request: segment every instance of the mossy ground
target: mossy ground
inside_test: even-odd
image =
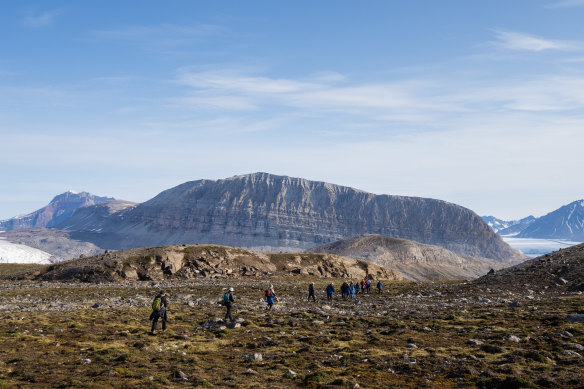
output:
[[[387,388],[500,387],[577,387],[584,382],[583,359],[562,355],[567,343],[584,344],[584,324],[565,321],[567,313],[584,311],[584,296],[571,296],[560,299],[544,298],[531,302],[529,307],[512,308],[507,304],[458,306],[443,299],[420,298],[429,304],[425,310],[420,304],[404,308],[402,302],[432,287],[456,288],[456,284],[412,283],[404,282],[386,283],[386,294],[358,295],[359,309],[354,301],[337,299],[332,303],[325,302],[322,295],[317,303],[307,303],[305,292],[308,280],[277,280],[277,291],[283,305],[268,313],[260,302],[264,283],[239,283],[233,316],[245,319],[240,328],[211,330],[199,328],[203,322],[224,315],[224,308],[211,303],[219,300],[227,283],[184,283],[170,288],[169,329],[154,336],[149,335],[149,304],[111,308],[91,308],[91,303],[112,299],[131,299],[137,296],[153,297],[157,287],[149,283],[103,287],[92,285],[50,285],[2,284],[2,299],[22,299],[21,308],[3,312],[0,324],[0,388],[147,388],[220,387],[246,388],[335,387]],[[204,300],[193,307],[174,300],[173,296],[187,294]],[[73,305],[64,311],[51,306],[51,301],[67,302]],[[466,344],[470,338],[482,340],[488,347]],[[510,334],[523,339],[520,344],[505,339]],[[261,362],[243,356],[262,353]],[[316,286],[320,293],[328,281],[320,281]],[[188,380],[181,380],[179,370]]]

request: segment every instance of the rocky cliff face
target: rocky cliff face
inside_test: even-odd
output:
[[[299,251],[347,237],[365,234],[378,234],[402,238],[441,246],[464,255],[490,258],[503,262],[521,258],[520,254],[501,240],[478,215],[467,209],[444,201],[422,198],[372,194],[347,187],[295,178],[258,173],[219,180],[203,180],[188,182],[163,192],[154,198],[133,208],[114,214],[101,224],[98,233],[94,226],[69,225],[69,228],[84,234],[85,238],[100,242],[101,247],[120,249],[143,246],[192,243],[214,243],[266,251]]]
[[[2,221],[0,221],[0,230],[8,231],[34,228],[53,227],[69,218],[78,208],[101,203],[112,200],[112,198],[96,196],[86,192],[77,193],[69,191],[57,196],[46,206],[32,213]]]
[[[460,279],[473,279],[486,274],[493,268],[498,269],[503,267],[502,263],[484,258],[478,258],[462,256],[441,247],[423,244],[403,239],[399,239],[377,235],[365,235],[344,239],[314,248],[311,252],[324,253],[329,253],[361,260],[386,268],[391,269],[401,274],[407,280],[437,280]]]

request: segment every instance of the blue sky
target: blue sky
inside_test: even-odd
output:
[[[0,15],[0,147],[0,219],[28,213],[46,204],[55,195],[71,189],[140,202],[180,183],[203,178],[222,178],[259,171],[331,182],[377,193],[438,198],[468,207],[479,214],[511,219],[533,214],[539,216],[584,196],[582,152],[584,135],[584,0],[450,1],[333,1],[232,1],[126,1],[122,2],[24,1],[4,3]]]

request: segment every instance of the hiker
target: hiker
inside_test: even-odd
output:
[[[355,287],[355,294],[359,294],[360,287],[359,286],[359,282],[356,282]]]
[[[161,290],[156,296],[153,301],[152,306],[152,312],[149,319],[152,323],[150,334],[154,336],[157,326],[158,319],[161,319],[162,323],[162,331],[166,331],[168,317],[166,309],[168,305],[168,303],[165,292],[164,290]]]
[[[327,296],[328,301],[332,301],[333,300],[333,296],[335,291],[334,289],[334,285],[331,283],[327,286],[326,290]]]
[[[355,297],[355,286],[351,280],[349,283],[349,294],[351,299],[354,299]]]
[[[278,303],[278,298],[275,293],[273,285],[270,285],[268,289],[266,289],[265,294],[265,296],[267,304],[267,310],[271,310],[273,306],[274,300],[275,299]]]
[[[313,282],[309,285],[308,294],[308,300],[309,302],[311,297],[312,297],[314,302],[316,301],[315,296],[314,282]]]
[[[368,279],[366,282],[365,286],[367,291],[367,294],[371,293],[370,292],[371,285],[371,281]]]
[[[365,294],[366,290],[366,284],[364,279],[362,279],[361,284],[361,288],[362,294]]]
[[[382,281],[378,280],[377,286],[376,286],[378,290],[378,294],[381,294],[382,292],[382,287],[383,287],[381,282]]]
[[[345,299],[349,294],[349,286],[347,281],[344,281],[341,287],[342,298]]]
[[[225,321],[229,318],[232,323],[235,321],[232,317],[231,312],[234,301],[233,295],[234,289],[230,287],[223,297],[223,305],[227,308],[226,313],[224,319]]]

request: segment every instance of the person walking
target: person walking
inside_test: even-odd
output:
[[[382,288],[383,286],[380,280],[378,280],[378,282],[376,286],[378,291],[378,294],[381,294],[382,292]]]
[[[270,285],[268,289],[266,289],[265,294],[266,301],[267,305],[267,310],[272,310],[274,299],[279,302],[278,298],[275,293],[273,285]]]
[[[223,303],[226,308],[226,313],[224,318],[225,322],[228,318],[233,324],[234,320],[231,314],[232,309],[234,301],[234,299],[233,295],[234,289],[230,287],[223,297]]]
[[[153,322],[152,323],[150,334],[154,335],[157,327],[157,323],[159,319],[161,319],[162,325],[162,331],[165,331],[167,327],[167,322],[168,318],[167,313],[168,300],[167,300],[165,291],[161,289],[154,299],[152,303],[152,312],[149,319]]]
[[[355,298],[355,286],[351,280],[349,283],[349,290],[350,298],[353,299]]]
[[[335,291],[334,289],[334,285],[331,283],[327,286],[326,290],[327,296],[328,301],[332,301],[333,300],[333,296]]]
[[[314,302],[316,301],[315,296],[315,291],[314,282],[313,282],[309,285],[308,294],[308,301],[310,301],[311,296]]]

